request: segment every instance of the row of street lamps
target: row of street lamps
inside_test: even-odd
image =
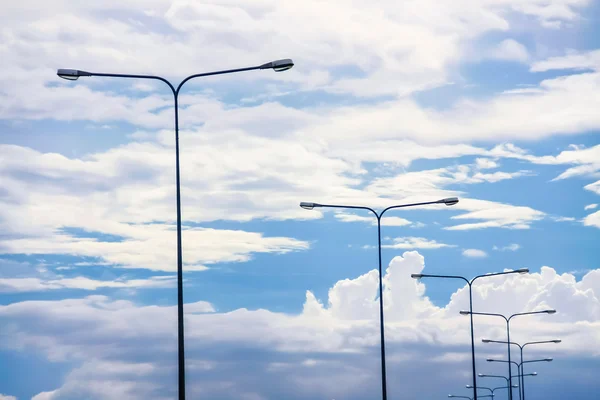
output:
[[[455,275],[411,274],[414,279],[430,278],[457,279],[465,281],[469,288],[469,311],[460,311],[460,315],[470,315],[470,321],[472,365],[472,385],[465,386],[473,391],[473,400],[485,397],[494,397],[494,391],[498,389],[508,389],[509,400],[513,398],[512,388],[519,388],[519,399],[524,400],[524,381],[523,376],[536,376],[537,373],[528,374],[524,375],[523,368],[525,363],[552,361],[551,358],[523,361],[523,348],[527,345],[547,343],[560,343],[560,340],[529,342],[522,346],[510,340],[510,323],[513,318],[519,316],[538,314],[553,314],[557,312],[552,309],[520,313],[506,317],[502,314],[473,312],[472,284],[478,279],[511,274],[524,274],[529,273],[529,269],[523,268],[517,270],[479,275],[469,280],[466,277]],[[475,358],[474,327],[473,315],[493,316],[501,317],[506,321],[507,331],[507,342],[483,339],[483,343],[500,343],[507,344],[508,354],[508,360],[486,359],[490,362],[506,362],[509,368],[508,377],[498,376],[507,379],[507,385],[495,388],[480,387],[480,389],[489,390],[491,395],[477,395],[477,376]],[[365,206],[324,204],[309,202],[301,202],[300,207],[307,210],[318,208],[360,209],[370,211],[377,218],[378,238],[378,248],[379,298],[379,316],[381,343],[381,374],[382,396],[383,400],[387,400],[384,323],[383,304],[382,271],[381,240],[381,219],[384,213],[391,209],[437,204],[454,205],[460,202],[458,198],[453,197],[430,202],[416,203],[391,206],[379,213],[371,208]],[[510,348],[511,344],[519,346],[521,351],[521,363],[512,362]],[[518,367],[518,376],[513,376],[511,367],[513,363]],[[519,377],[520,385],[513,385],[512,377]],[[479,375],[483,377],[496,377],[491,375]],[[449,397],[462,397],[451,395]]]
[[[75,69],[59,69],[56,74],[61,78],[73,81],[83,77],[105,77],[158,80],[164,82],[170,89],[173,95],[174,103],[176,183],[177,226],[177,289],[178,323],[178,400],[185,400],[185,370],[184,337],[183,282],[181,203],[179,145],[179,95],[182,87],[185,83],[194,78],[256,70],[272,70],[279,72],[290,69],[295,65],[291,59],[282,59],[255,66],[190,75],[186,78],[176,87],[163,77],[151,75],[139,75],[89,72]],[[438,204],[444,204],[450,206],[457,204],[459,199],[454,197],[433,201],[390,206],[379,213],[371,208],[363,206],[322,204],[304,202],[300,203],[301,207],[308,210],[319,208],[361,209],[369,211],[376,217],[378,230],[379,314],[381,345],[381,380],[383,400],[387,400],[383,303],[381,240],[381,219],[388,210],[400,208]],[[471,316],[471,338],[474,400],[478,399],[477,390],[473,328],[473,315],[501,315],[497,314],[474,313],[472,305],[472,283],[479,278],[518,273],[527,273],[529,269],[518,270],[477,276],[470,280],[461,276],[450,276],[419,274],[413,274],[412,277],[417,279],[426,278],[440,278],[461,279],[468,283],[469,289],[470,307],[468,312],[460,312]],[[522,313],[514,315],[507,319],[507,342],[499,342],[508,344],[509,386],[513,386],[511,372],[510,345],[517,343],[510,342],[509,329],[509,323],[511,318],[517,315],[533,314],[531,313]],[[531,342],[521,346],[521,362],[517,364],[521,375],[523,363],[528,362],[522,360],[522,351],[525,345],[539,343]],[[547,310],[542,312],[550,313],[554,310]],[[510,395],[512,400],[512,390],[509,390]]]

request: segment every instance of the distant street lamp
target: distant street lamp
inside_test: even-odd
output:
[[[520,379],[520,399],[525,400],[524,376],[536,376],[538,373],[528,374],[524,374],[523,363],[523,348],[529,345],[544,344],[554,343],[555,344],[561,343],[561,339],[557,339],[541,341],[528,342],[522,345],[515,342],[498,341],[486,339],[482,339],[482,343],[491,343],[510,344],[518,346],[520,348],[520,352],[521,370],[519,375]]]
[[[180,173],[179,156],[179,118],[178,99],[181,87],[188,81],[194,78],[234,73],[246,71],[271,69],[277,72],[288,70],[294,66],[292,59],[282,59],[251,67],[242,68],[203,73],[191,75],[184,79],[176,88],[166,79],[160,76],[104,73],[89,72],[75,69],[58,69],[57,74],[60,78],[73,81],[77,80],[81,77],[93,77],[91,76],[158,80],[168,85],[174,96],[175,138],[176,176],[177,229],[177,260],[178,324],[178,388],[179,400],[185,400],[185,367],[184,344],[184,327],[182,262],[181,221]]]
[[[357,209],[366,210],[374,214],[377,220],[378,238],[379,270],[379,309],[381,348],[382,387],[382,394],[383,400],[387,400],[386,370],[385,357],[385,344],[384,325],[383,302],[382,267],[381,242],[381,219],[387,211],[393,209],[410,207],[437,204],[444,204],[449,207],[456,204],[460,201],[456,196],[435,201],[389,206],[379,213],[373,209],[365,206],[337,205],[313,203],[314,202],[301,202],[300,207],[307,210],[312,210],[315,208]]]
[[[520,274],[528,273],[530,269],[525,268],[516,270],[497,273],[493,273],[476,276],[470,280],[462,276],[450,275],[415,274],[410,274],[413,279],[430,278],[460,279],[465,281],[468,285],[469,289],[469,312],[472,312],[473,308],[472,295],[472,285],[474,281],[480,278],[519,273]],[[473,318],[471,313],[470,323],[471,337],[472,367],[472,378],[473,384],[474,400],[477,400],[478,396],[477,394],[475,352],[474,337]],[[461,311],[462,315],[465,312]]]
[[[500,360],[489,358],[485,361],[492,362],[497,362],[508,363],[509,365],[513,364],[517,366],[518,374],[518,376],[522,376],[521,370],[523,365],[523,364],[527,363],[542,362],[549,362],[553,361],[553,358],[548,358],[532,360],[524,361],[518,363],[514,361]],[[520,391],[519,394],[521,395]],[[534,374],[537,375],[537,373]]]
[[[464,315],[470,314],[472,319],[472,315],[478,315],[500,317],[504,319],[506,323],[507,335],[507,343],[511,342],[510,341],[510,322],[514,317],[527,315],[542,314],[553,314],[557,311],[553,309],[547,309],[549,310],[535,311],[531,312],[517,313],[513,314],[507,318],[507,317],[501,314],[495,313],[486,313],[467,311],[461,311],[460,313]],[[511,359],[510,344],[507,344],[508,355],[509,381],[509,386],[512,387],[512,376],[511,365],[510,363]],[[512,389],[510,389],[509,392],[510,393],[509,398],[512,400]],[[521,396],[521,392],[519,390],[519,396]]]
[[[478,373],[478,377],[483,378],[500,378],[505,380],[506,381],[506,385],[508,388],[509,382],[509,378],[502,375],[493,375]],[[511,376],[514,378],[519,378],[522,376],[537,376],[537,372],[533,372],[533,373],[521,375],[520,374]]]
[[[509,386],[504,386],[493,388],[485,387],[481,387],[481,386],[477,389],[479,389],[489,390],[493,399],[495,395],[495,391],[499,389],[509,389]],[[466,385],[466,388],[472,388],[472,385]],[[518,385],[514,385],[511,387],[516,388],[518,387]],[[482,397],[484,396],[479,396]]]

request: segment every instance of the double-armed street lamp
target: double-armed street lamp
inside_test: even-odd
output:
[[[473,399],[477,400],[478,397],[483,397],[477,395],[476,370],[475,355],[474,332],[472,310],[473,310],[472,291],[472,286],[475,281],[480,278],[512,274],[524,274],[529,272],[529,269],[525,268],[516,270],[480,275],[475,277],[470,280],[462,276],[450,275],[417,274],[411,274],[411,277],[415,279],[430,278],[459,279],[464,281],[468,284],[469,290],[469,312],[471,315],[470,321],[471,339],[472,367],[472,385],[474,394]],[[462,310],[460,313],[464,315]]]
[[[506,386],[508,389],[509,383],[509,378],[505,376],[501,375],[492,375],[479,373],[477,377],[484,378],[500,378],[505,380],[506,382]],[[532,372],[534,373],[513,375],[512,377],[515,378],[519,378],[523,376],[537,376],[537,372]]]
[[[519,374],[520,384],[520,399],[525,400],[524,376],[536,376],[538,373],[528,374],[524,374],[523,355],[523,350],[526,346],[530,345],[547,344],[552,343],[556,344],[561,343],[560,339],[547,340],[541,341],[528,342],[522,345],[518,344],[520,343],[512,342],[498,341],[486,339],[482,339],[482,343],[489,343],[510,344],[518,346],[520,350],[520,357],[521,369]]]
[[[377,221],[378,243],[378,250],[379,262],[378,266],[379,282],[379,315],[380,329],[381,351],[382,387],[382,396],[383,400],[387,400],[386,368],[385,359],[385,345],[384,324],[383,301],[382,267],[381,234],[381,220],[384,214],[389,210],[400,208],[438,204],[444,204],[449,207],[456,204],[460,201],[456,196],[435,201],[396,205],[388,207],[379,213],[373,209],[365,206],[343,205],[324,204],[309,202],[301,202],[300,207],[307,210],[312,210],[315,208],[328,208],[345,209],[366,210],[370,212],[375,216]]]
[[[547,310],[535,311],[531,312],[517,313],[513,314],[508,317],[501,314],[495,313],[487,313],[468,311],[459,311],[463,315],[470,315],[472,321],[473,315],[492,316],[496,317],[500,317],[504,319],[506,323],[507,335],[507,343],[511,342],[510,341],[510,323],[513,318],[519,316],[539,314],[553,314],[557,311],[553,309],[549,309]],[[512,382],[511,359],[510,344],[507,344],[508,354],[508,366],[509,386],[512,387]],[[509,399],[512,400],[512,389],[509,389]]]
[[[195,74],[187,77],[176,87],[169,81],[163,77],[151,75],[123,74],[90,72],[74,69],[58,69],[57,74],[59,77],[64,79],[74,81],[82,77],[106,77],[155,80],[162,81],[169,87],[172,92],[174,100],[175,140],[176,186],[177,220],[177,285],[178,325],[178,394],[179,400],[185,400],[185,367],[184,344],[184,322],[183,299],[183,287],[181,227],[181,207],[180,184],[179,139],[179,112],[178,103],[180,91],[183,85],[190,80],[195,78],[202,77],[235,73],[254,70],[272,70],[279,72],[290,69],[295,65],[291,59],[282,59],[255,66],[226,70]]]
[[[514,361],[502,360],[494,359],[490,358],[486,359],[486,361],[491,362],[497,362],[508,363],[509,367],[509,370],[512,364],[516,365],[518,373],[517,377],[518,376],[521,377],[521,382],[525,381],[524,380],[522,372],[522,368],[525,363],[548,362],[552,362],[554,358],[547,358],[522,361],[518,363]],[[521,391],[519,391],[519,396],[522,400],[521,394]],[[535,374],[530,374],[533,376],[537,375],[537,373],[533,373]]]
[[[503,389],[517,388],[518,386],[519,385],[514,385],[512,386],[504,386],[492,388],[486,387],[479,386],[478,389],[486,390],[490,391],[491,397],[494,398],[496,390]],[[471,385],[466,385],[466,388],[473,388],[473,386]],[[482,397],[484,396],[480,396],[478,397]]]

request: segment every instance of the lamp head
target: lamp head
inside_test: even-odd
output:
[[[545,312],[548,314],[555,314],[556,312],[556,310],[554,309],[550,309],[552,310],[546,310]]]
[[[552,340],[551,342],[556,343],[560,343],[563,341],[559,339],[554,339],[556,340]]]
[[[495,360],[491,358],[487,358],[486,361],[489,362],[494,362]]]
[[[512,385],[513,388],[518,388],[519,386],[515,384],[516,385]]]
[[[279,72],[285,71],[291,69],[294,65],[293,61],[290,59],[280,59],[282,60],[271,61],[273,62],[266,63],[260,66],[260,69],[273,69],[274,71]]]
[[[489,339],[482,339],[482,342],[485,343],[489,343],[492,341]]]
[[[529,273],[529,269],[527,268],[522,268],[515,271],[520,274],[524,274]]]
[[[473,388],[473,386],[469,384],[465,386],[465,387],[469,389],[472,388]]]
[[[461,311],[460,310],[459,314],[464,315],[468,315],[471,313],[468,311],[463,311],[465,310]]]
[[[300,205],[300,207],[307,210],[311,210],[315,207],[316,207],[320,206],[315,203],[305,202],[301,202]]]
[[[553,361],[553,358],[545,358],[544,361],[549,362]]]
[[[456,197],[451,197],[449,198],[445,198],[439,201],[440,203],[444,203],[445,205],[450,206],[457,204],[459,201],[460,200]]]
[[[534,372],[530,375],[534,376],[537,376],[537,372]]]
[[[411,278],[416,279],[421,279],[423,276],[423,274],[411,274]]]
[[[486,377],[486,375],[481,373],[478,373],[478,376],[481,377]]]
[[[72,69],[58,69],[57,71],[57,75],[62,78],[68,80],[76,80],[81,76],[92,76],[89,72]]]

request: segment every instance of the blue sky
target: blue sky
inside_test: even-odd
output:
[[[457,313],[468,306],[468,292],[459,281],[412,281],[410,273],[457,274],[467,276],[527,267],[530,275],[480,280],[474,288],[475,310],[509,314],[556,307],[557,315],[516,319],[510,337],[520,342],[561,338],[561,345],[531,347],[528,357],[555,357],[554,362],[529,368],[539,373],[527,386],[528,399],[580,398],[600,390],[592,371],[600,369],[600,257],[596,248],[600,235],[600,97],[600,3],[589,0],[422,1],[336,2],[216,1],[212,3],[162,0],[81,4],[68,0],[53,4],[30,0],[2,5],[0,40],[0,275],[0,400],[131,399],[170,399],[176,397],[175,182],[172,96],[161,82],[91,78],[69,83],[56,77],[56,68],[162,75],[175,83],[193,73],[261,64],[272,59],[292,57],[296,67],[287,72],[257,71],[189,81],[180,97],[181,159],[188,397],[218,399],[371,399],[380,395],[376,228],[372,216],[361,212],[302,210],[300,201],[370,206],[374,208],[458,196],[460,204],[395,210],[382,223],[389,398],[443,398],[448,394],[471,395],[464,385],[471,383],[469,321]],[[480,343],[480,338],[505,338],[500,321],[476,319],[477,372],[504,374],[505,367],[484,362],[486,357],[506,357],[503,349]]]

